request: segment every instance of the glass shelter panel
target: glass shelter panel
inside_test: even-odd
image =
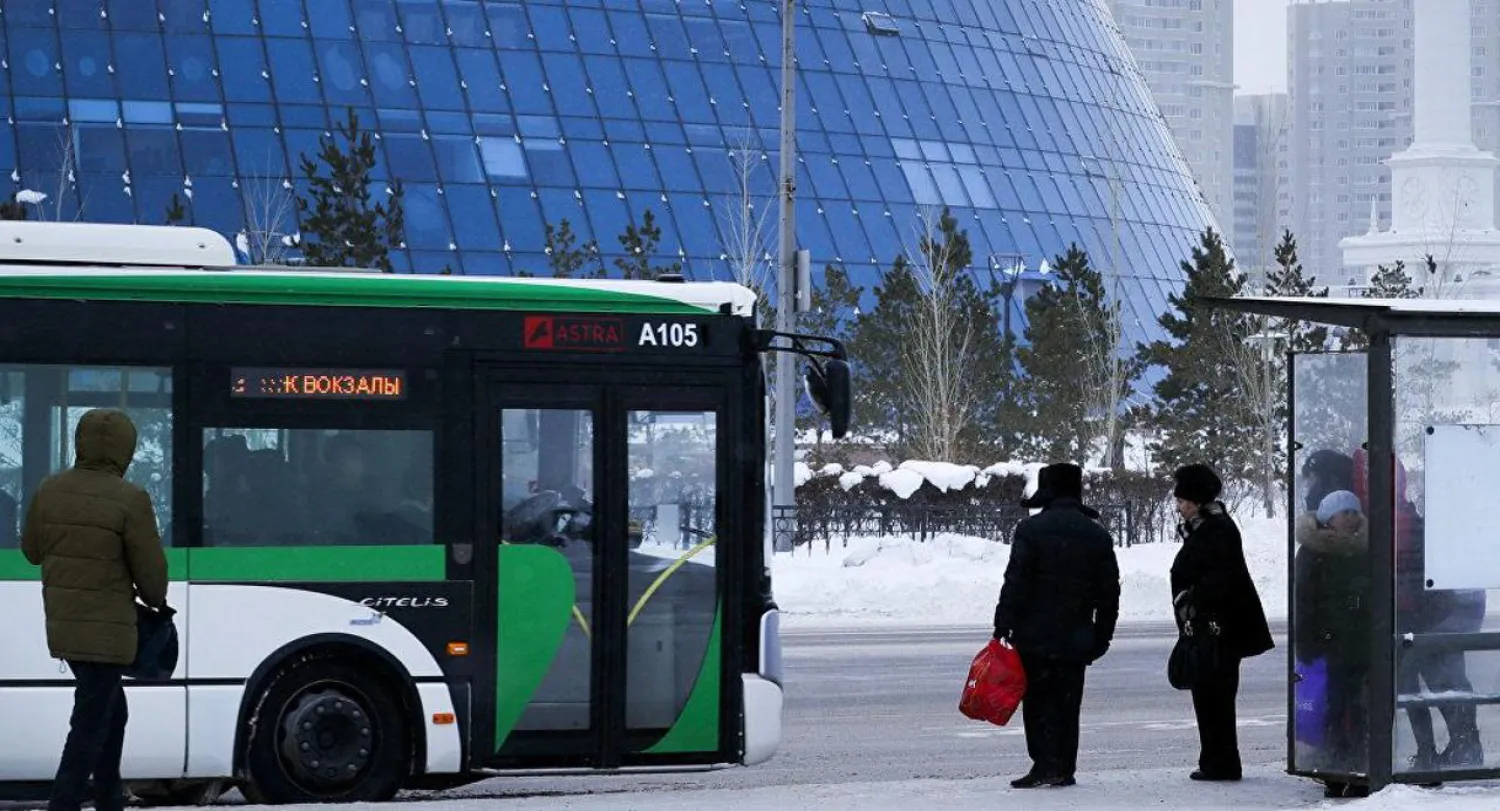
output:
[[[1370,647],[1368,632],[1369,559],[1364,486],[1357,471],[1367,436],[1367,358],[1362,352],[1295,355],[1292,368],[1292,472],[1290,560],[1292,566],[1290,620],[1293,654],[1292,672],[1291,757],[1293,772],[1334,775],[1368,772],[1367,687]]]
[[[1395,774],[1500,768],[1500,649],[1499,619],[1486,611],[1500,584],[1500,529],[1493,521],[1494,484],[1500,474],[1500,342],[1484,339],[1437,339],[1400,337],[1393,341],[1395,406],[1393,444],[1397,455],[1395,550],[1396,629],[1401,641],[1396,650]]]
[[[630,411],[629,416],[629,507],[631,526],[627,668],[627,726],[632,730],[664,731],[675,726],[680,737],[707,738],[693,749],[710,750],[717,745],[714,717],[689,718],[678,724],[691,696],[701,677],[712,681],[718,675],[709,658],[716,654],[717,578],[715,564],[717,533],[717,421],[713,412]]]

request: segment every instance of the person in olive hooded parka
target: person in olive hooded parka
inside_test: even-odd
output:
[[[1022,506],[1043,511],[1022,521],[1016,528],[995,616],[995,639],[1009,639],[1021,657],[1028,684],[1022,707],[1028,752],[1034,764],[1028,774],[1011,782],[1015,788],[1074,785],[1079,737],[1079,720],[1086,667],[1102,657],[1110,646],[1118,616],[1120,588],[1118,567],[1111,535],[1098,521],[1099,513],[1083,504],[1083,471],[1074,464],[1053,464],[1041,470],[1037,492]]]
[[[1174,492],[1183,521],[1178,530],[1183,542],[1171,568],[1170,581],[1179,627],[1191,616],[1195,628],[1219,635],[1221,653],[1215,670],[1204,674],[1191,690],[1200,739],[1199,769],[1191,773],[1192,780],[1240,780],[1243,772],[1237,741],[1235,705],[1239,682],[1241,660],[1273,650],[1274,644],[1260,599],[1245,560],[1240,532],[1221,501],[1222,481],[1208,466],[1194,463],[1176,471]]]
[[[168,571],[149,494],[123,478],[136,452],[137,430],[124,411],[96,408],[82,415],[75,432],[76,461],[72,468],[42,481],[24,516],[22,547],[27,560],[41,567],[47,642],[51,655],[66,662],[76,681],[71,721],[48,804],[49,811],[78,811],[86,798],[92,775],[94,811],[123,811],[124,797],[120,768],[128,713],[122,678],[137,654],[137,598],[152,609],[167,605]]]

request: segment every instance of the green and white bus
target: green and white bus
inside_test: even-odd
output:
[[[848,371],[838,342],[759,329],[753,291],[733,284],[416,276],[238,267],[225,240],[203,229],[0,222],[0,614],[0,784],[36,788],[51,781],[69,724],[72,676],[46,649],[39,571],[17,549],[24,509],[42,478],[72,464],[72,428],[90,407],[121,407],[134,418],[142,439],[127,477],[151,492],[168,560],[182,654],[172,679],[131,682],[123,773],[137,795],[162,802],[204,802],[235,786],[254,802],[381,801],[403,788],[448,787],[512,769],[661,769],[760,763],[772,756],[780,736],[782,694],[777,615],[769,577],[766,354],[801,355],[809,388],[841,436],[848,422]]]

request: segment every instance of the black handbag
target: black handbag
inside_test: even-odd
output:
[[[1177,690],[1190,690],[1199,684],[1205,675],[1217,670],[1222,656],[1221,637],[1217,624],[1210,622],[1206,628],[1195,629],[1192,620],[1186,622],[1170,654],[1168,664],[1168,681]]]
[[[179,656],[179,645],[178,632],[173,620],[176,610],[168,606],[155,610],[136,602],[138,644],[135,660],[125,673],[127,677],[140,680],[168,680],[176,670]]]

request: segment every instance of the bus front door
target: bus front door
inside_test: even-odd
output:
[[[724,762],[732,752],[721,731],[721,706],[732,697],[724,688],[718,535],[727,443],[721,433],[720,391],[682,387],[678,381],[629,381],[614,385],[580,385],[508,374],[489,378],[483,392],[478,460],[481,536],[493,540],[476,548],[476,576],[483,584],[482,618],[494,617],[492,653],[493,701],[478,701],[474,748],[491,767],[613,766],[677,762]]]

